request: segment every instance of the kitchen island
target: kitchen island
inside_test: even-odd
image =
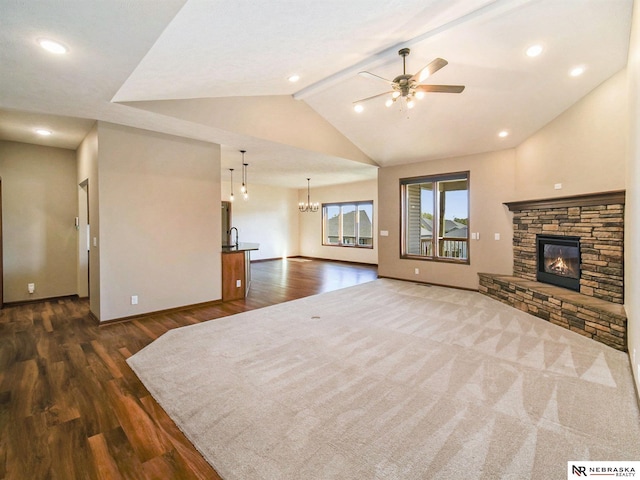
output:
[[[249,291],[251,280],[250,257],[250,252],[255,251],[259,249],[259,243],[242,242],[234,245],[226,245],[222,247],[222,300],[227,301],[245,298]]]

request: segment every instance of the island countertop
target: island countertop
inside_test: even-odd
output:
[[[251,251],[259,249],[259,243],[241,242],[236,245],[228,245],[222,246],[222,253],[244,252]]]

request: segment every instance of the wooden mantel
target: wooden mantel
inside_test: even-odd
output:
[[[613,191],[596,193],[562,197],[558,197],[543,199],[529,200],[509,202],[504,202],[510,211],[514,211],[555,208],[570,207],[576,207],[615,204],[625,204],[625,190]]]

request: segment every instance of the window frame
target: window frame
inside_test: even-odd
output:
[[[460,264],[470,264],[471,253],[470,230],[471,221],[470,206],[471,201],[470,186],[471,182],[470,175],[470,170],[450,173],[401,178],[399,179],[400,201],[400,258],[425,261]],[[408,202],[406,190],[407,185],[412,185],[424,183],[434,183],[434,218],[431,223],[437,227],[441,221],[437,217],[439,210],[439,204],[436,193],[439,188],[439,183],[452,180],[466,180],[467,184],[467,236],[465,240],[466,244],[466,258],[462,258],[440,256],[437,241],[433,243],[435,255],[429,256],[407,253],[407,240]],[[446,237],[439,237],[439,231],[437,236],[433,235],[440,240],[446,240]],[[457,236],[455,240],[461,240]]]
[[[375,236],[374,221],[374,200],[362,200],[360,201],[338,202],[332,202],[322,203],[322,214],[321,218],[322,226],[322,246],[373,249]],[[360,211],[359,207],[365,205],[371,207],[371,245],[364,245],[359,243],[360,237],[360,230],[359,226],[360,220],[358,215],[355,216],[356,220],[356,230],[354,239],[354,243],[345,243],[343,233],[343,207],[347,206],[349,207],[353,206],[356,212]],[[327,221],[329,220],[326,216],[326,209],[329,207],[339,207],[339,214],[338,243],[326,243],[327,235]]]

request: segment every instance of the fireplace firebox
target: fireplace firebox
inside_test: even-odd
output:
[[[542,235],[536,235],[537,255],[537,280],[543,282],[570,289],[576,291],[580,291],[580,237],[568,236]]]

